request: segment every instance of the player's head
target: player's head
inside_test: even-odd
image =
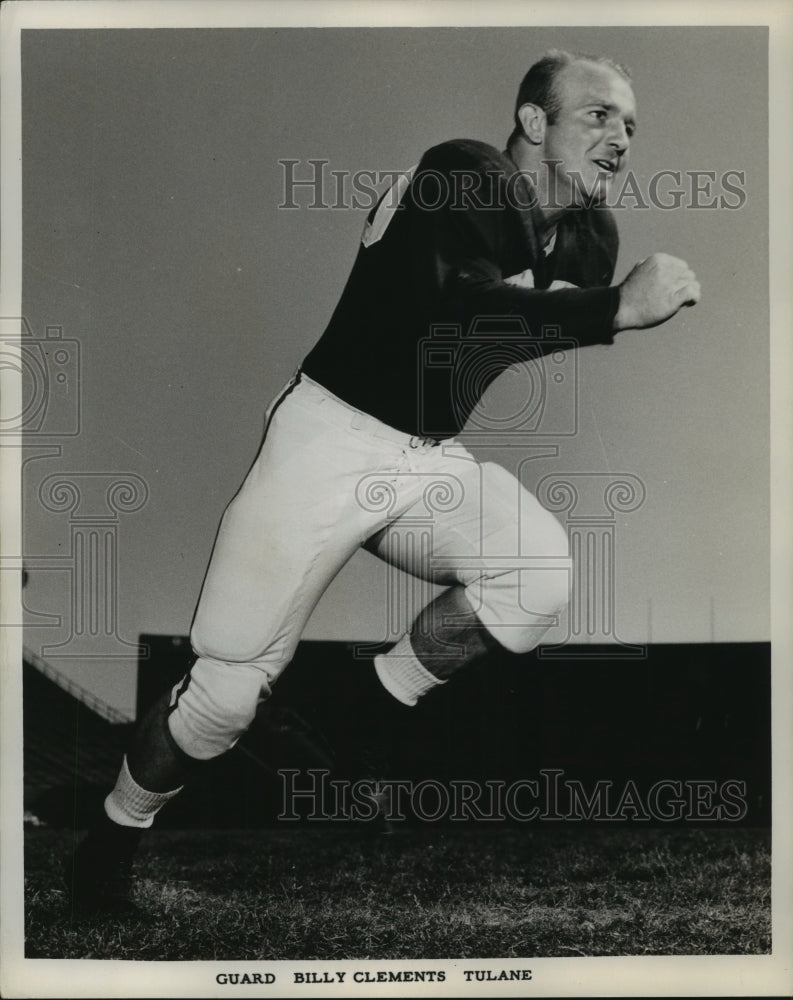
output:
[[[604,197],[608,182],[624,164],[635,125],[635,103],[629,71],[613,60],[553,49],[531,67],[520,85],[515,106],[515,127],[508,144],[522,167],[528,169],[537,168],[541,163],[553,164],[555,200],[567,198],[570,204],[580,203],[583,197],[599,201]]]

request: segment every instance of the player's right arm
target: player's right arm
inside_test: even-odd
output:
[[[534,281],[517,281],[504,269],[519,260],[530,267],[541,252],[529,207],[533,193],[530,187],[511,191],[514,168],[493,150],[494,156],[470,143],[454,141],[433,148],[422,158],[405,199],[410,210],[403,221],[411,226],[412,240],[421,273],[434,273],[438,295],[431,315],[434,322],[442,317],[467,329],[481,316],[522,317],[530,336],[544,342],[544,331],[552,328],[582,346],[613,343],[615,318],[619,304],[619,288],[610,284],[616,250],[616,230],[591,234],[588,251],[600,270],[600,281],[583,284],[571,276],[549,288],[532,287]]]

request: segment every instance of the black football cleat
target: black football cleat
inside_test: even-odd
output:
[[[366,825],[364,829],[368,834],[378,836],[388,836],[394,833],[394,829],[390,818],[392,801],[390,789],[385,781],[372,781],[371,786],[371,793],[367,788],[363,793],[364,799],[369,800],[372,805],[373,815],[365,821]]]
[[[391,789],[387,780],[392,771],[390,749],[388,741],[370,734],[367,742],[359,748],[359,754],[356,762],[358,775],[356,783],[358,796],[369,805],[365,809],[365,815],[359,817],[363,830],[370,834],[379,835],[389,835],[393,833],[393,826],[390,818],[392,805]]]
[[[351,726],[348,771],[366,805],[364,814],[356,817],[361,829],[373,835],[388,835],[393,833],[393,789],[388,780],[394,773],[395,747],[413,710],[403,705],[384,689],[372,665],[368,665],[359,672],[357,697],[350,712]]]
[[[90,829],[84,838],[67,860],[63,873],[72,912],[86,914],[101,914],[132,917],[141,913],[133,900],[133,863],[143,829],[120,826],[105,817]]]

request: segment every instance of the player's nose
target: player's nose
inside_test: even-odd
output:
[[[621,120],[613,123],[608,139],[608,146],[613,149],[621,156],[625,155],[628,151],[630,144],[630,138],[625,125]]]

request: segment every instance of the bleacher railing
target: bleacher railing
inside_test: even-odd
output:
[[[131,717],[109,705],[93,694],[60,673],[42,657],[27,646],[23,646],[23,656],[25,661],[29,663],[58,686],[108,722],[115,724],[128,724],[134,721]]]

